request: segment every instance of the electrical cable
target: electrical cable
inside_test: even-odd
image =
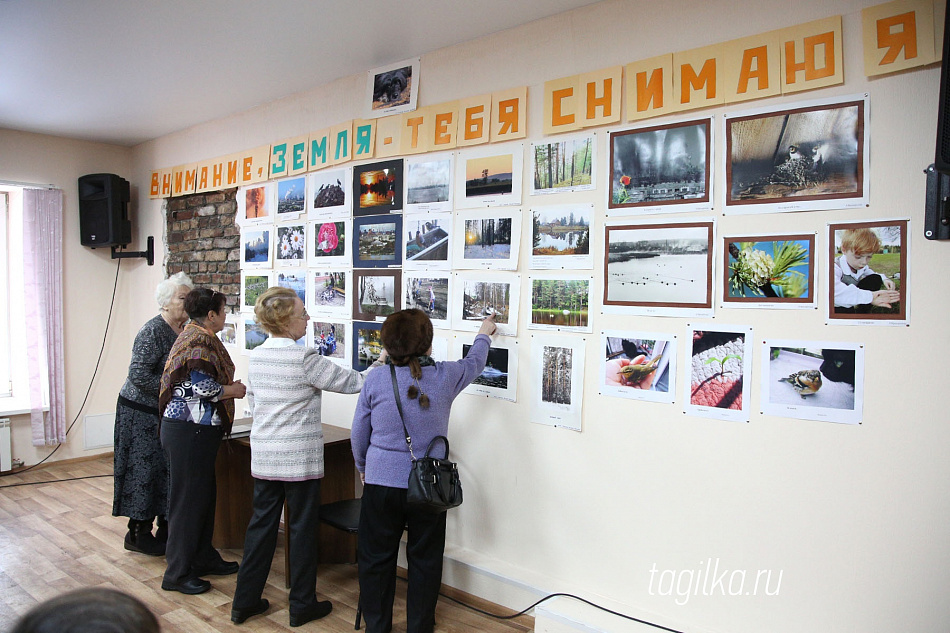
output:
[[[96,478],[111,477],[115,476],[112,474],[105,474],[103,475],[94,475],[61,479],[31,482],[22,482],[0,486],[1,489],[24,486],[59,483],[63,482],[76,481]]]
[[[78,410],[74,419],[67,428],[64,437],[67,436],[77,421],[85,406],[97,375],[107,338],[107,336],[111,322],[111,318],[114,308],[117,291],[117,285],[121,263],[122,259],[117,259],[116,274],[111,302],[101,346],[93,374],[83,400]],[[32,465],[21,470],[11,471],[0,473],[0,477],[25,473],[41,465],[54,455],[64,443],[60,443],[45,457],[40,461]]]

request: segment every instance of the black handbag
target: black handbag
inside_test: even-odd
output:
[[[395,367],[390,365],[395,400],[403,427],[405,438],[412,459],[407,492],[407,504],[412,507],[434,513],[440,513],[460,505],[463,500],[462,488],[456,462],[449,461],[449,440],[441,435],[434,437],[428,446],[424,457],[417,460],[413,452],[411,438],[405,423],[396,377]],[[445,444],[445,456],[441,459],[430,455],[434,446],[439,440]]]

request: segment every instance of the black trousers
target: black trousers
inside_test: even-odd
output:
[[[441,585],[446,525],[446,513],[433,514],[412,509],[406,506],[406,489],[366,484],[363,492],[358,541],[358,556],[360,591],[360,602],[368,633],[388,633],[392,628],[392,614],[395,590],[398,549],[404,527],[408,526],[407,557],[408,562],[407,633],[429,633],[433,632],[435,610]]]
[[[285,497],[288,505],[287,527],[290,540],[290,572],[291,587],[289,596],[290,612],[296,615],[316,605],[317,549],[321,479],[293,482],[254,479],[254,488],[253,513],[247,529],[244,546],[244,554],[239,573],[232,607],[244,609],[254,607],[260,602],[273,559],[277,542],[280,517]]]
[[[222,427],[203,425],[166,418],[162,421],[160,435],[169,466],[169,492],[168,539],[166,547],[167,568],[164,577],[164,582],[179,583],[198,575],[201,571],[219,565],[223,560],[212,544],[214,527],[216,496],[215,463],[222,436]]]

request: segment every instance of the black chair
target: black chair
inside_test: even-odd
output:
[[[361,507],[361,499],[348,499],[320,505],[320,520],[332,527],[354,535],[358,534],[358,530]],[[354,630],[359,630],[361,626],[362,611],[358,600]]]

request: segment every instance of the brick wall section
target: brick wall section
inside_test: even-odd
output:
[[[227,295],[227,303],[233,310],[237,310],[240,291],[240,229],[234,222],[237,210],[235,196],[238,189],[229,189],[221,191],[169,199],[166,207],[167,249],[166,271],[168,275],[184,270],[197,286],[206,286]]]

